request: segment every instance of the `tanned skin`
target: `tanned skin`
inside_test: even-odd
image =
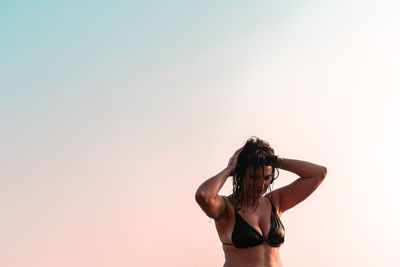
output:
[[[250,203],[252,198],[251,191],[246,189],[252,188],[254,182],[249,175],[249,171],[247,171],[244,180],[243,188],[246,209],[253,213],[244,213],[241,208],[238,212],[243,218],[247,222],[267,239],[267,235],[270,227],[270,219],[272,207],[267,197],[271,199],[277,211],[279,217],[286,211],[292,208],[307,198],[321,183],[327,175],[327,168],[310,162],[295,159],[279,158],[277,168],[292,172],[299,176],[295,181],[283,187],[276,189],[264,196],[270,183],[270,179],[265,179],[257,185],[259,189],[258,205],[248,206],[246,203]],[[199,186],[195,194],[195,198],[197,202],[206,215],[214,220],[217,232],[222,243],[232,244],[231,236],[235,221],[235,211],[230,201],[224,195],[217,195],[229,176],[232,176],[236,167],[238,157],[244,146],[236,151],[230,159],[227,167],[214,176],[208,179]],[[263,244],[250,248],[240,249],[227,245],[222,245],[225,256],[225,260],[224,267],[277,267],[282,266],[279,251],[279,247],[272,247],[265,242]],[[271,174],[272,170],[272,166],[264,166],[264,175]],[[261,175],[262,169],[257,170]]]

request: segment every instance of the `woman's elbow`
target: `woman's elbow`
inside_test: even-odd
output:
[[[324,166],[322,166],[320,176],[322,180],[326,178],[325,177],[327,176],[328,171],[326,167]]]
[[[195,199],[198,204],[201,204],[206,202],[205,199],[206,199],[202,191],[201,190],[197,190],[195,194]]]

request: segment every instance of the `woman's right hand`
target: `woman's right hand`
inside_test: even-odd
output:
[[[236,151],[230,159],[228,164],[227,168],[229,171],[229,175],[232,176],[236,168],[237,164],[238,157],[241,152],[244,148],[244,146],[242,147]]]

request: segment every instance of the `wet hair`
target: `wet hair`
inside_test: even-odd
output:
[[[266,155],[274,155],[274,150],[269,144],[269,143],[254,136],[251,136],[246,142],[243,149],[238,157],[236,168],[233,175],[233,190],[232,197],[235,202],[237,209],[240,210],[243,206],[245,198],[245,194],[249,192],[244,192],[244,179],[247,173],[253,181],[258,181],[263,179],[264,175],[264,166],[272,166],[272,177],[269,188],[271,192],[271,185],[277,177],[274,176],[276,171],[278,170],[274,165],[267,165],[264,160]],[[256,190],[258,189],[256,185],[258,183],[253,183],[253,187],[248,189],[253,192],[250,206],[253,206],[257,203],[254,212],[258,206],[258,200],[257,202],[259,196],[255,194]],[[259,177],[258,171],[260,167],[262,168],[263,176]],[[278,174],[279,177],[279,170]]]

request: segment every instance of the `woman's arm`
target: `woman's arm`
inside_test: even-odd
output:
[[[218,193],[232,172],[230,169],[226,168],[216,175],[210,178],[204,182],[200,185],[196,192],[195,198],[197,202],[205,213],[211,218],[215,219],[219,217],[224,212],[225,208],[225,203],[223,199],[218,195]]]
[[[284,170],[295,173],[301,177],[290,184],[275,190],[275,194],[278,196],[279,209],[281,213],[293,207],[307,198],[321,183],[327,175],[327,169],[326,167],[309,162],[300,160],[281,158],[279,157],[277,167]]]
[[[235,154],[231,157],[227,167],[216,175],[210,178],[201,184],[197,190],[195,196],[197,202],[205,213],[211,218],[216,219],[224,213],[225,209],[225,203],[223,199],[218,195],[218,193],[226,181],[228,177],[232,175],[236,167],[237,160],[238,156],[243,149],[243,147],[233,153]]]

